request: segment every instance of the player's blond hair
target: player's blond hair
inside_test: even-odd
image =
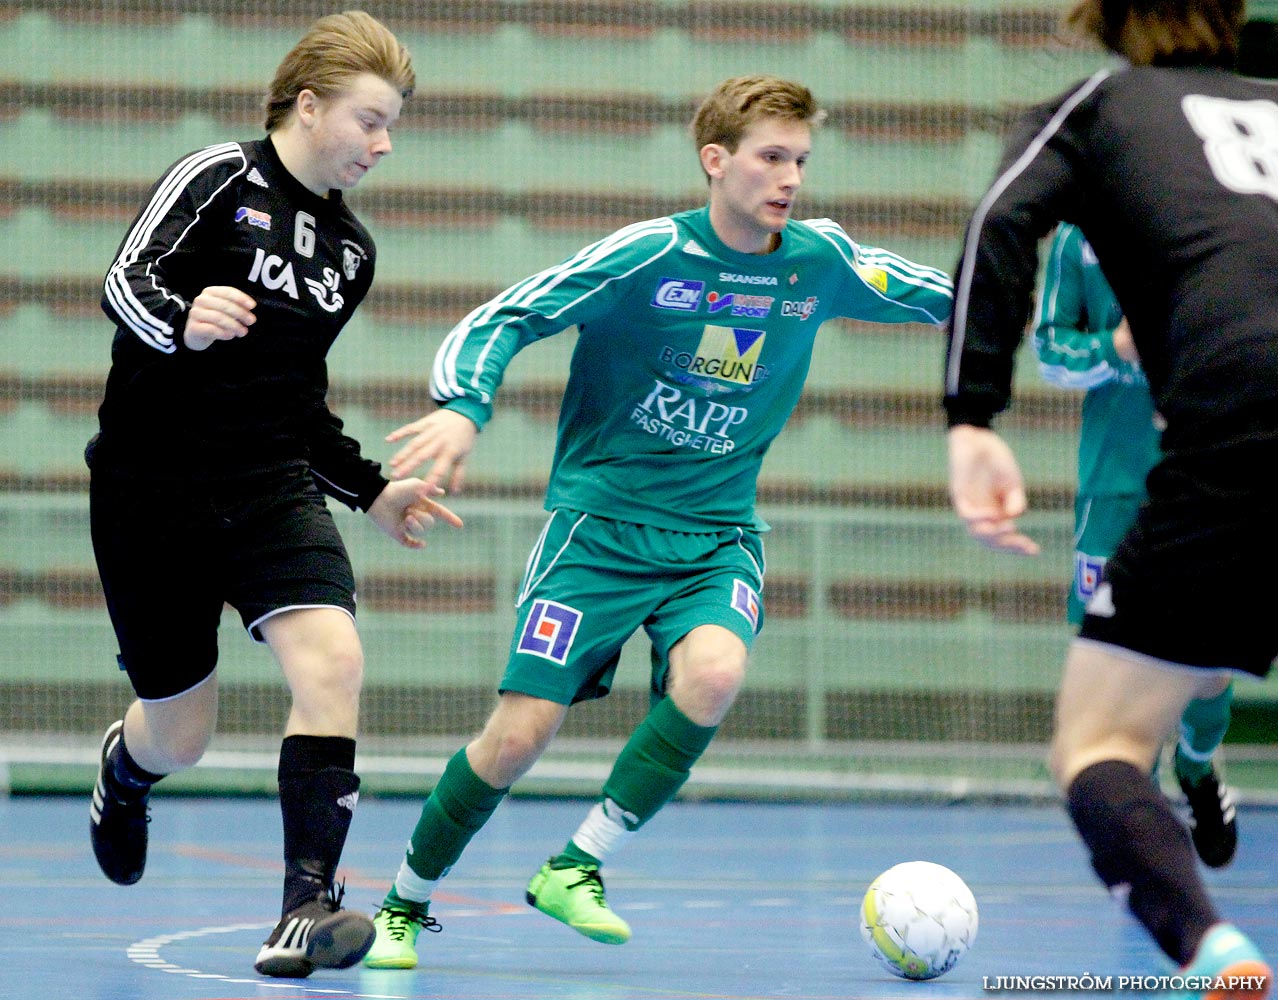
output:
[[[1066,16],[1066,23],[1137,65],[1182,64],[1189,63],[1232,67],[1237,55],[1239,33],[1244,19],[1245,0],[1079,0]]]
[[[798,83],[767,75],[754,75],[729,78],[720,83],[698,108],[691,124],[691,131],[697,150],[714,143],[734,153],[748,128],[761,119],[778,119],[806,124],[812,127],[818,126],[827,117],[808,88]]]
[[[415,88],[415,77],[410,54],[387,27],[366,12],[354,10],[319,18],[280,63],[267,95],[265,126],[267,133],[277,130],[293,110],[298,94],[308,89],[323,99],[341,93],[359,74],[370,73],[386,81],[406,99]]]

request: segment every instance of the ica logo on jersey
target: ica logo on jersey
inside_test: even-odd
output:
[[[292,263],[286,263],[276,254],[267,254],[260,246],[256,251],[254,261],[247,280],[254,282],[259,282],[268,289],[273,290],[283,289],[293,300],[300,299]]]
[[[258,282],[270,290],[282,290],[293,300],[300,299],[292,262],[286,263],[276,254],[266,254],[262,248],[257,248],[253,264],[248,277],[249,282]],[[304,277],[304,282],[320,306],[327,312],[337,312],[343,306],[344,298],[338,290],[342,274],[332,268],[324,267],[322,281]]]

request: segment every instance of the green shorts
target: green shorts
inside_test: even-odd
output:
[[[756,532],[742,527],[707,533],[681,533],[635,523],[614,521],[565,509],[553,511],[530,555],[516,603],[517,624],[500,690],[518,692],[568,705],[608,694],[623,644],[642,626],[652,642],[652,691],[658,694],[664,690],[670,648],[697,626],[715,623],[737,634],[749,649],[765,618],[761,594],[765,567],[762,540]]]
[[[1074,578],[1068,600],[1068,621],[1076,625],[1083,623],[1085,604],[1090,600],[1107,561],[1131,526],[1144,499],[1143,494],[1122,494],[1094,497],[1078,497],[1075,502],[1075,543]]]

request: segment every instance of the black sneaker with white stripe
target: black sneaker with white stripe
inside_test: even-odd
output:
[[[1234,858],[1237,844],[1236,810],[1232,792],[1229,787],[1221,783],[1214,764],[1212,770],[1194,785],[1181,778],[1178,782],[1189,804],[1191,835],[1196,850],[1203,863],[1212,868],[1223,868]]]
[[[330,886],[329,890],[285,915],[276,926],[256,957],[255,968],[260,974],[275,977],[305,978],[316,968],[348,968],[359,962],[370,949],[375,939],[375,928],[371,918],[363,914],[341,909],[340,904],[345,887],[335,890]]]
[[[146,861],[149,818],[147,804],[149,791],[136,798],[120,797],[120,791],[112,777],[110,758],[123,734],[123,720],[117,720],[107,730],[102,741],[98,775],[92,794],[90,835],[94,854],[103,873],[112,881],[121,885],[132,885],[142,877]]]

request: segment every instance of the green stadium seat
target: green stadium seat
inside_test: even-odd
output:
[[[40,402],[26,401],[7,404],[0,412],[0,463],[7,472],[56,474],[84,472],[83,451],[88,440],[96,429],[96,416],[91,412],[77,412],[62,414]]]
[[[96,376],[104,382],[110,359],[112,328],[104,313],[93,314],[87,311],[74,316],[60,315],[47,306],[28,301],[0,314],[0,339],[7,347],[7,364],[15,372],[27,376],[47,377],[77,373],[86,378]]]
[[[706,192],[686,128],[698,95],[729,74],[769,71],[808,82],[832,114],[816,145],[799,215],[834,217],[858,240],[946,270],[953,267],[965,218],[997,167],[1003,130],[1014,110],[1094,71],[1102,58],[1056,39],[1056,8],[985,0],[648,0],[608,5],[542,0],[425,0],[388,19],[415,55],[419,84],[394,136],[395,152],[350,199],[379,242],[378,285],[330,354],[331,403],[372,458],[389,457],[385,433],[431,408],[425,389],[435,351],[455,322],[501,288],[627,223],[699,204]],[[199,5],[88,0],[63,18],[49,5],[19,5],[0,30],[0,239],[21,250],[0,266],[0,336],[9,348],[0,391],[0,704],[35,705],[55,721],[64,691],[75,689],[81,716],[127,695],[92,558],[83,447],[95,424],[112,332],[98,305],[102,276],[149,184],[184,151],[260,132],[259,90],[309,19],[310,6],[203,0]],[[758,510],[774,527],[766,539],[768,624],[755,647],[747,693],[728,727],[776,723],[767,738],[862,739],[874,713],[908,734],[916,714],[949,710],[955,724],[1021,739],[1029,723],[1003,734],[999,704],[1040,723],[1069,632],[1062,619],[1073,544],[1070,512],[1078,397],[1043,386],[1027,347],[1016,372],[1017,402],[1000,426],[1022,460],[1034,506],[1024,525],[1045,547],[1039,560],[1012,560],[971,543],[948,508],[939,385],[943,335],[925,328],[834,323],[821,332],[801,407],[765,461]],[[576,336],[569,331],[522,352],[509,369],[493,421],[478,441],[466,490],[449,501],[468,523],[464,531],[436,528],[423,552],[396,547],[366,517],[332,504],[357,573],[370,730],[466,731],[486,714],[507,651],[524,560],[546,517],[541,505],[562,384]],[[227,612],[219,665],[229,726],[275,727],[268,700],[283,689],[273,657],[247,639]],[[646,702],[647,652],[642,637],[626,646],[617,686],[637,706]]]
[[[654,2],[618,6],[613,18],[599,22],[597,11],[584,10],[574,18],[571,5],[525,5],[528,17],[512,22],[509,5],[472,3],[466,15],[423,17],[421,23],[394,24],[415,56],[420,91],[487,88],[511,94],[551,89],[596,92],[599,80],[625,80],[629,90],[696,94],[743,68],[806,80],[818,66],[822,83],[865,98],[954,99],[997,102],[1014,92],[1022,100],[1047,95],[1052,87],[1089,73],[1098,61],[1094,54],[1059,46],[1046,61],[1039,47],[1055,32],[1059,12],[1044,8],[993,8],[987,18],[973,17],[958,5],[878,7],[723,3],[675,4]],[[8,72],[29,82],[63,82],[108,77],[141,84],[181,80],[185,85],[222,89],[266,78],[308,20],[305,16],[235,19],[199,14],[173,15],[163,6],[149,16],[69,21],[31,10],[12,19],[0,48]],[[190,52],[218,52],[218,59],[191,59]],[[757,39],[766,30],[770,40],[762,52]]]

